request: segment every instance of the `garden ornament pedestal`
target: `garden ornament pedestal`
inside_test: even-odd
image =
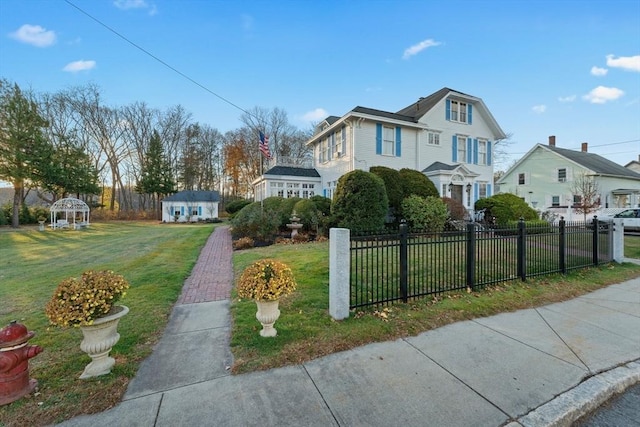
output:
[[[273,326],[275,322],[280,316],[280,312],[278,308],[279,302],[278,300],[256,300],[258,310],[256,314],[256,319],[262,324],[263,328],[260,332],[261,337],[275,337],[277,334],[277,330]]]
[[[120,337],[117,328],[120,319],[129,312],[129,308],[125,306],[113,306],[121,310],[113,314],[95,319],[92,325],[80,326],[83,334],[84,338],[80,345],[81,350],[88,354],[92,360],[85,368],[80,378],[84,379],[102,375],[109,374],[116,361],[109,356],[111,349],[118,341]]]
[[[43,351],[40,346],[27,345],[27,341],[31,339],[35,334],[34,332],[29,332],[25,326],[14,321],[0,331],[0,405],[9,404],[32,392],[37,387],[37,381],[33,379],[29,379],[28,360]]]
[[[285,225],[292,230],[291,233],[291,237],[292,239],[298,234],[298,230],[304,225],[299,223],[300,219],[297,215],[295,211],[294,210],[292,216],[290,219],[291,223]]]

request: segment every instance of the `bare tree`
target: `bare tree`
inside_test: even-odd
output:
[[[570,187],[574,198],[572,208],[578,213],[582,213],[584,221],[586,222],[586,215],[599,209],[600,205],[599,189],[594,176],[582,170],[574,179]]]

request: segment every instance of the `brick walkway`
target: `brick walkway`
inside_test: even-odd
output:
[[[233,280],[232,253],[232,241],[229,228],[225,226],[218,226],[211,234],[201,252],[190,276],[186,280],[177,303],[184,304],[199,303],[229,299]]]

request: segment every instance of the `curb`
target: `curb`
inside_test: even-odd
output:
[[[592,412],[615,395],[622,393],[630,387],[640,382],[640,358],[621,366],[599,374],[585,380],[572,389],[560,395],[515,421],[506,425],[510,427],[538,427],[542,426],[551,427],[568,427],[580,418]]]

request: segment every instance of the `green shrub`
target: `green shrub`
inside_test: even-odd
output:
[[[508,193],[502,193],[476,201],[475,206],[475,211],[485,210],[484,219],[488,220],[495,217],[495,223],[501,225],[505,224],[509,221],[516,221],[522,218],[526,221],[531,220],[537,220],[538,216],[537,212],[526,204],[526,202],[516,195]]]
[[[355,232],[379,230],[383,228],[388,209],[388,200],[383,180],[374,174],[360,170],[354,170],[340,177],[335,191],[333,203],[331,209],[332,219],[338,227],[347,228]]]
[[[252,203],[252,201],[244,199],[238,199],[240,200],[235,200],[230,202],[226,204],[225,209],[226,212],[232,217],[243,208],[248,205]]]
[[[404,198],[404,195],[399,172],[394,169],[382,166],[372,166],[369,171],[380,177],[383,180],[389,202],[389,211],[391,216],[397,218],[401,211],[401,205]]]
[[[411,229],[433,232],[439,232],[443,230],[448,214],[447,205],[438,197],[429,197],[425,198],[415,195],[411,195],[402,201],[402,209],[408,224]]]
[[[429,197],[439,197],[438,191],[432,181],[422,173],[416,170],[404,168],[405,169],[400,169],[399,174],[403,195],[403,200],[413,194],[424,198]]]
[[[19,215],[19,223],[24,225],[28,224],[32,224],[36,222],[35,218],[33,218],[30,210],[27,205],[23,203],[20,208]]]
[[[253,202],[240,210],[231,221],[232,229],[232,235],[236,238],[249,237],[255,240],[265,242],[272,242],[278,232],[280,224],[280,217],[279,212],[270,209],[264,206],[259,202]]]
[[[321,225],[322,214],[314,202],[310,199],[302,199],[295,204],[294,209],[300,220],[303,225],[302,230],[309,232],[309,231],[318,232]]]

